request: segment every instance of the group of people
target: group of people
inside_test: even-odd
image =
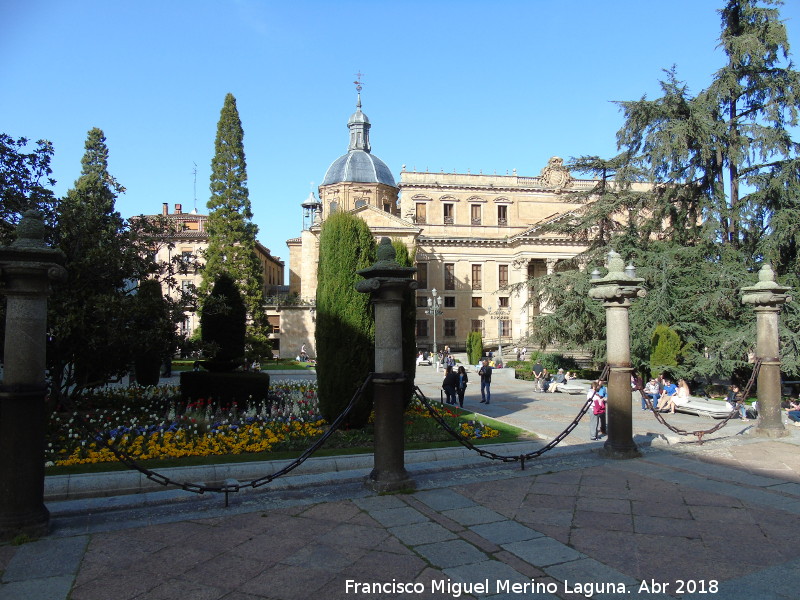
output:
[[[787,424],[790,422],[796,427],[800,427],[800,396],[797,400],[787,399],[781,403],[781,407],[786,410]]]
[[[532,368],[534,379],[534,391],[541,392],[555,393],[560,391],[563,386],[568,385],[570,381],[576,378],[576,374],[572,372],[565,372],[563,368],[559,368],[555,375],[551,375],[548,369],[543,367],[538,361]]]
[[[469,379],[466,370],[463,365],[458,367],[456,370],[454,365],[447,364],[445,370],[445,376],[442,384],[442,388],[447,403],[453,405],[457,404],[463,409],[464,399]],[[478,369],[481,385],[481,399],[480,403],[490,404],[491,396],[491,381],[493,368],[489,363],[489,359],[484,359]]]
[[[690,389],[685,379],[678,379],[677,385],[667,374],[663,373],[656,378],[652,378],[642,387],[642,380],[635,374],[631,375],[631,387],[633,391],[639,391],[641,395],[641,404],[642,410],[648,410],[646,399],[650,399],[653,409],[662,412],[675,413],[675,408],[687,404],[690,394]]]

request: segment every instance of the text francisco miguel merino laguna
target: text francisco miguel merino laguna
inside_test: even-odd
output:
[[[348,578],[345,582],[345,593],[354,595],[363,594],[421,594],[427,592],[448,594],[454,598],[458,598],[463,594],[495,594],[502,593],[525,594],[556,593],[559,589],[559,584],[552,582],[538,582],[533,579],[528,582],[515,582],[508,580],[492,580],[486,579],[480,582],[460,582],[446,579],[428,581],[428,591],[425,584],[420,582],[401,582],[394,579],[390,582],[359,582]],[[590,599],[596,594],[622,594],[629,593],[626,585],[620,582],[575,582],[563,581],[560,586],[562,592],[580,594]],[[637,593],[663,593],[670,584],[651,581],[641,581],[638,587]],[[715,589],[707,592],[715,593]]]

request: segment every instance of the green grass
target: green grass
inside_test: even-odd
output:
[[[276,460],[290,460],[298,457],[314,440],[293,440],[283,444],[282,448],[268,452],[225,455],[183,457],[171,459],[138,461],[141,466],[153,470],[174,467],[205,466],[229,463],[241,463]],[[461,445],[431,418],[418,418],[406,423],[406,438],[405,449],[410,450],[446,448]],[[373,428],[369,426],[361,430],[336,431],[313,456],[322,457],[372,453],[374,449]],[[474,445],[496,444],[537,439],[534,435],[522,429],[464,410],[450,407],[450,410],[458,415],[458,419],[448,419],[452,426],[457,420],[478,421],[500,431],[500,436],[471,440]],[[123,471],[128,469],[123,463],[114,462],[50,467],[46,469],[46,475],[59,475]]]

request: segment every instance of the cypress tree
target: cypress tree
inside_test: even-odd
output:
[[[329,422],[341,413],[374,366],[374,322],[369,294],[356,292],[355,284],[363,278],[355,272],[373,265],[376,259],[376,244],[367,224],[360,218],[345,212],[335,212],[324,221],[320,235],[318,279],[316,302],[316,334],[318,393],[321,413]],[[372,395],[366,395],[350,414],[347,426],[359,428],[365,426],[372,409]]]
[[[220,274],[227,273],[235,282],[242,296],[250,319],[249,330],[251,335],[259,337],[264,335],[263,327],[265,322],[262,269],[256,254],[256,236],[259,228],[252,222],[253,215],[247,185],[246,163],[243,142],[244,133],[234,96],[228,92],[221,110],[215,142],[215,153],[211,163],[210,198],[207,204],[209,211],[208,223],[209,243],[204,255],[203,279],[199,290],[200,298],[205,297]]]

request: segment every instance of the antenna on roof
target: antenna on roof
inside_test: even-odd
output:
[[[194,181],[193,185],[194,201],[194,208],[195,214],[197,211],[197,206],[196,189],[196,185],[197,167],[196,162],[193,162],[194,167],[193,168]]]

